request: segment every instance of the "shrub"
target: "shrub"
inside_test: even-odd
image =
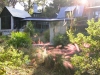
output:
[[[11,45],[17,48],[22,47],[26,47],[27,48],[31,46],[31,39],[28,34],[27,34],[23,32],[12,32],[11,35],[11,37],[9,41],[8,40],[8,45]]]
[[[35,32],[35,30],[33,26],[31,21],[29,21],[24,30],[24,32],[29,33],[30,36],[33,36]]]
[[[39,65],[43,64],[45,59],[48,55],[45,48],[38,47],[34,47],[31,51],[30,58],[31,56],[32,61],[31,61],[33,65],[37,67]]]
[[[44,32],[44,37],[46,42],[49,42],[50,40],[50,34],[49,30],[48,30]]]
[[[95,22],[92,18],[92,20],[88,21],[88,28],[86,28],[87,31],[89,35],[87,36],[83,35],[85,34],[79,33],[75,36],[74,33],[70,32],[67,32],[69,36],[70,40],[70,42],[75,43],[77,43],[80,49],[81,49],[81,53],[80,51],[79,55],[77,55],[75,54],[71,59],[71,61],[73,65],[75,70],[75,74],[73,75],[96,75],[100,74],[100,70],[99,72],[100,68],[100,43],[99,45],[100,41],[100,32],[99,34],[100,30],[100,25],[99,27],[100,23],[100,20],[97,21],[99,22]]]
[[[54,61],[55,58],[51,55],[49,55],[45,58],[44,65],[47,69],[53,69],[54,68],[55,60]]]
[[[10,68],[19,67],[23,64],[24,64],[29,61],[28,56],[27,55],[23,55],[25,54],[21,51],[18,51],[18,50],[12,47],[7,48],[5,49],[4,47],[0,47],[0,73],[1,75],[5,74],[7,69],[5,68],[10,67],[8,68],[12,67]]]
[[[53,38],[54,46],[61,45],[62,45],[62,47],[67,44],[69,43],[69,39],[67,35],[65,34],[59,34],[57,35]]]

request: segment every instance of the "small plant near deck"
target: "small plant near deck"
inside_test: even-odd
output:
[[[50,40],[50,31],[48,30],[47,29],[44,33],[44,38],[46,42],[49,42]]]
[[[76,34],[78,35],[73,35],[75,34],[71,32],[67,32],[69,36],[70,41],[71,43],[75,43],[78,44],[79,47],[81,51],[78,55],[76,53],[71,59],[71,61],[74,67],[75,73],[74,75],[99,75],[100,73],[99,69],[100,71],[100,20],[97,21],[99,22],[95,22],[93,19],[87,22],[88,24],[88,28],[86,28],[87,32],[88,32],[88,36],[85,35],[81,33]]]
[[[54,37],[53,40],[55,46],[62,45],[62,47],[68,44],[69,43],[69,39],[67,35],[65,34],[60,34],[60,33]]]
[[[21,32],[12,32],[11,35],[11,37],[9,41],[8,40],[8,45],[11,45],[17,48],[22,47],[23,47],[27,48],[31,46],[31,39],[27,33]]]
[[[24,32],[28,33],[32,38],[33,34],[34,36],[35,30],[33,26],[31,21],[29,21],[26,26],[24,30]]]

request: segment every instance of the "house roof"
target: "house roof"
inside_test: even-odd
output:
[[[77,7],[75,6],[70,6],[72,7],[66,7],[68,8],[64,11],[72,11]]]
[[[61,19],[55,18],[49,19],[51,18],[36,18],[28,17],[22,20],[31,21],[29,20],[36,21],[49,21],[47,22],[58,21],[69,20],[71,19],[65,18]]]
[[[66,7],[62,7],[59,12],[57,18],[65,18],[65,10],[68,8]]]
[[[72,6],[68,7],[62,7],[59,12],[57,18],[66,18],[66,11],[74,11],[75,9],[74,16],[75,17],[81,17],[83,15],[84,7],[85,6]]]
[[[76,8],[75,12],[74,17],[82,17],[84,10],[84,6],[76,6]]]
[[[17,17],[22,18],[31,17],[29,13],[25,11],[12,8],[13,7],[7,7],[6,5],[6,7],[13,17]]]

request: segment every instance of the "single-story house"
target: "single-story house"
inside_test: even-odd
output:
[[[0,32],[4,32],[2,33],[7,34],[13,30],[21,28],[23,25],[21,21],[22,19],[27,17],[31,17],[30,14],[29,14],[25,11],[20,10],[12,8],[13,7],[6,7],[8,6],[4,7],[4,8],[0,15]]]
[[[85,17],[89,19],[94,18],[94,14],[96,15],[95,17],[98,17],[100,13],[99,12],[100,7],[99,6],[95,7],[91,7],[77,6],[72,6],[68,7],[62,7],[59,12],[57,16],[57,18],[51,18],[53,19],[46,18],[42,18],[38,15],[42,14],[39,12],[35,12],[32,16],[32,18],[28,12],[16,9],[9,7],[5,7],[1,13],[0,16],[0,32],[4,32],[2,33],[7,34],[10,32],[14,30],[19,29],[25,25],[26,25],[28,21],[32,21],[32,24],[33,22],[35,28],[40,31],[42,32],[43,31],[47,29],[51,30],[50,31],[50,43],[53,43],[53,41],[52,41],[54,37],[55,36],[59,33],[64,34],[66,32],[70,25],[71,21],[78,17]],[[78,26],[80,30],[84,29],[84,27],[81,27],[85,25],[81,25],[80,21]],[[92,12],[92,17],[91,15]],[[95,10],[95,14],[94,12]]]
[[[55,28],[52,29],[53,25],[55,27],[57,25],[54,25],[54,21],[55,23],[55,24],[59,22],[62,22],[70,19],[65,18],[55,18],[51,19],[47,18],[40,18],[38,15],[42,14],[39,12],[37,13],[36,11],[32,16],[32,18],[28,12],[12,8],[13,7],[6,7],[8,6],[5,7],[4,8],[0,15],[0,32],[1,32],[5,35],[9,34],[11,31],[14,31],[21,28],[25,25],[26,25],[28,21],[32,21],[32,22],[34,26],[37,30],[42,31],[49,29],[50,29],[50,41],[52,41],[52,39],[54,36],[55,30],[57,33],[57,30],[61,31],[61,32],[65,32],[65,29],[62,29],[62,27],[60,24],[56,27],[61,28],[59,29],[56,30]],[[58,27],[59,25],[60,27]],[[64,26],[63,28],[65,28]]]
[[[77,30],[81,32],[85,32],[85,28],[87,27],[87,20],[89,20],[93,18],[97,20],[99,17],[100,19],[100,6],[87,7],[83,6],[71,6],[69,7],[62,7],[59,12],[57,18],[58,19],[64,19],[61,21],[59,21],[54,24],[55,23],[51,24],[53,23],[50,23],[50,42],[53,43],[53,40],[52,40],[54,37],[55,36],[59,33],[63,34],[66,33],[67,29],[70,27],[71,21],[72,20],[76,19],[77,17],[78,20],[76,25],[75,26]],[[65,20],[66,18],[70,20]]]

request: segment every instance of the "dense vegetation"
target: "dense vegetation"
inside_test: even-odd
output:
[[[11,35],[11,37],[8,42],[8,45],[11,45],[17,48],[22,47],[26,47],[26,48],[30,47],[32,42],[28,34],[23,32],[12,32]]]
[[[67,35],[68,34],[59,34],[61,33],[58,34],[53,38],[54,46],[62,45],[62,47],[63,47],[69,43],[69,39]]]
[[[100,23],[100,19],[98,22],[96,22],[92,19],[93,20],[88,21],[88,28],[86,28],[88,35],[88,36],[85,35],[81,33],[78,33],[75,37],[74,33],[70,32],[68,34],[70,38],[70,42],[78,44],[78,45],[80,49],[80,53],[76,54],[71,58],[71,62],[73,65],[75,70],[75,74],[73,75],[99,75],[100,73],[99,69],[100,71],[100,32],[99,34],[100,30],[100,25],[99,27]]]

